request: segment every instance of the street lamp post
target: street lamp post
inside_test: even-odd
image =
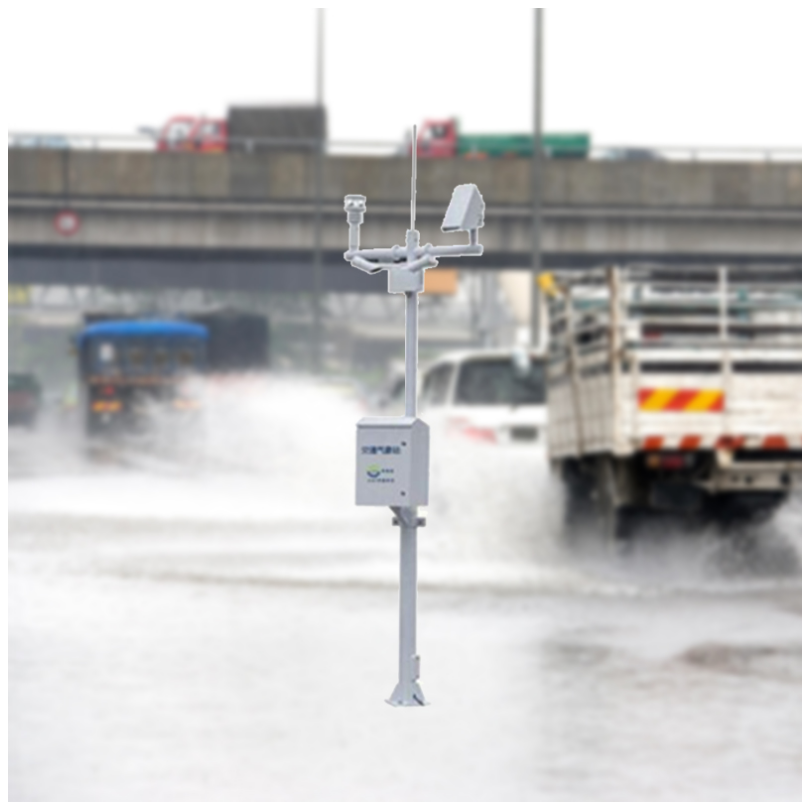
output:
[[[533,218],[532,237],[532,279],[531,290],[530,341],[532,347],[538,347],[541,335],[541,301],[538,280],[542,267],[541,237],[542,233],[542,174],[543,154],[542,131],[542,53],[543,9],[534,9],[534,144],[532,168]]]
[[[318,112],[322,115],[323,128],[319,134],[315,157],[315,246],[313,261],[313,316],[314,324],[312,339],[312,367],[317,374],[323,370],[323,198],[323,174],[324,152],[326,148],[326,114],[323,108],[324,98],[324,9],[319,8],[317,21],[316,94]]]

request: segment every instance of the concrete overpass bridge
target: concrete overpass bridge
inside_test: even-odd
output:
[[[303,292],[312,290],[315,205],[315,167],[313,155],[299,153],[215,154],[9,149],[9,284],[95,285],[130,289],[157,287]],[[606,262],[795,263],[801,261],[801,163],[758,163],[547,161],[544,166],[544,266],[555,269],[587,267]],[[477,183],[487,203],[484,256],[468,263],[471,269],[529,269],[531,240],[531,174],[529,161],[446,159],[419,163],[417,224],[424,243],[449,241],[438,229],[454,186],[465,181]],[[368,278],[342,261],[348,235],[342,200],[346,193],[365,193],[369,207],[361,239],[366,247],[402,243],[409,218],[410,159],[330,156],[324,159],[323,208],[323,290],[378,293],[385,289],[385,274]],[[80,215],[76,233],[59,232],[54,216],[65,208]],[[468,266],[459,258],[452,266]]]

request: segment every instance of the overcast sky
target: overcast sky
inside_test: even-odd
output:
[[[230,103],[312,102],[315,97],[315,10],[243,0],[214,3],[141,0],[137,4],[90,0],[18,2],[6,10],[7,119],[9,131],[134,133],[139,126],[157,126],[176,113],[224,115]],[[806,84],[799,79],[805,27],[800,3],[622,4],[554,3],[545,12],[544,129],[587,131],[596,144],[732,146],[800,146]],[[409,125],[427,118],[459,117],[463,131],[530,131],[532,124],[532,9],[489,5],[487,11],[458,13],[439,8],[400,6],[396,13],[377,4],[371,12],[335,9],[325,11],[325,97],[329,110],[330,138],[399,141]]]

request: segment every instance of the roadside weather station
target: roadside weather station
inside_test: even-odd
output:
[[[402,418],[370,417],[361,419],[357,426],[356,469],[356,504],[363,506],[389,506],[394,513],[393,522],[400,530],[399,680],[388,702],[395,706],[423,706],[425,701],[419,682],[420,673],[419,658],[416,653],[417,543],[417,529],[426,523],[418,514],[418,506],[428,506],[429,447],[429,427],[416,416],[418,294],[424,291],[425,270],[437,266],[439,257],[482,256],[484,247],[478,243],[478,231],[484,224],[484,200],[477,187],[471,184],[456,186],[442,224],[442,232],[468,231],[468,245],[441,246],[419,245],[420,234],[415,228],[417,131],[414,126],[413,133],[410,229],[406,233],[406,245],[383,249],[360,249],[360,227],[364,219],[366,199],[363,195],[347,195],[344,201],[349,227],[349,248],[344,257],[352,266],[370,274],[388,271],[388,293],[406,295],[405,384],[405,414]]]

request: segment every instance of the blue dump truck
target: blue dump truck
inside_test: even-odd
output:
[[[209,330],[204,325],[176,320],[104,320],[85,326],[77,337],[81,398],[88,435],[145,430],[156,413],[189,415],[197,410],[199,404],[191,394],[190,381],[206,371]]]

